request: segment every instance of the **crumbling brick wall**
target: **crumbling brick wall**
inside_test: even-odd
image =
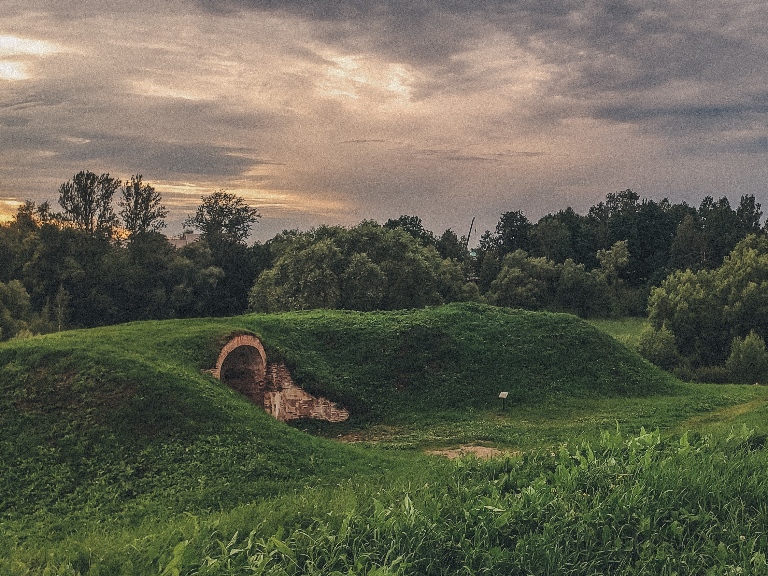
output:
[[[264,394],[263,406],[267,412],[280,420],[284,421],[301,418],[309,418],[337,422],[346,420],[349,416],[349,412],[324,398],[318,398],[311,395],[295,384],[285,364],[281,363],[270,363],[267,367],[267,389]]]
[[[217,360],[216,367],[210,371],[212,375],[264,408],[267,413],[282,421],[304,418],[319,419],[334,422],[346,420],[349,416],[348,411],[324,398],[318,398],[306,392],[294,382],[286,365],[282,362],[267,362],[266,353],[257,337],[250,335],[238,335],[231,339],[223,348]]]

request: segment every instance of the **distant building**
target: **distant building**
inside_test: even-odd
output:
[[[185,231],[185,232],[178,236],[168,237],[167,239],[170,244],[177,250],[184,247],[197,241],[201,238],[201,234],[189,232]]]

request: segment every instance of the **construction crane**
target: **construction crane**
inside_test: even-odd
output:
[[[475,217],[473,217],[471,222],[469,231],[465,241],[464,248],[466,250],[468,250],[468,246],[471,235],[473,228]]]

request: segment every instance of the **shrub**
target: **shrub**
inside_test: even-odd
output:
[[[768,379],[768,353],[763,339],[752,330],[744,339],[737,337],[733,339],[730,355],[726,363],[726,367],[733,381],[741,383],[765,383]]]
[[[678,366],[681,358],[676,345],[673,333],[664,324],[658,331],[649,326],[641,332],[638,348],[639,353],[645,358],[656,365],[666,370],[671,370]]]
[[[692,380],[696,382],[715,384],[725,384],[733,381],[731,374],[724,366],[704,366],[694,369],[692,372]]]

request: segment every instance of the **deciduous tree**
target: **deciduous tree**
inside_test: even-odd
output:
[[[222,242],[233,243],[243,243],[250,234],[251,227],[257,222],[260,217],[259,211],[247,205],[242,197],[220,190],[202,198],[202,203],[197,209],[194,215],[189,217],[184,221],[184,225],[200,230],[205,240],[213,246]]]
[[[148,232],[157,232],[166,226],[164,219],[169,212],[161,202],[161,194],[153,187],[143,182],[142,175],[135,175],[121,187],[121,198],[119,202],[120,212],[124,227],[131,237]]]
[[[71,224],[74,228],[81,230],[90,236],[111,237],[118,221],[112,206],[113,197],[120,184],[119,180],[111,177],[108,173],[98,176],[94,173],[89,171],[81,171],[73,176],[72,180],[62,184],[59,189],[59,204],[64,209],[63,219]]]

